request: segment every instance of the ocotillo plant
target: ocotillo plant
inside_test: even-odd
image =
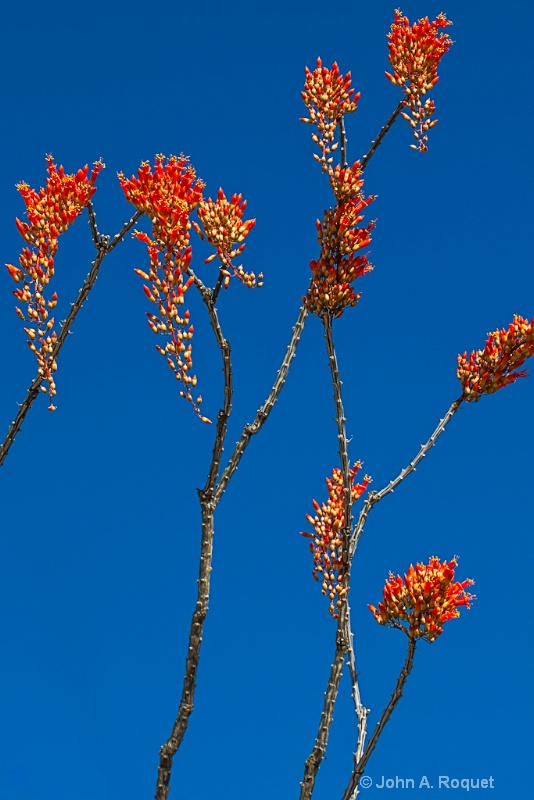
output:
[[[329,498],[322,502],[309,498],[316,514],[302,513],[313,530],[300,532],[309,542],[312,558],[311,573],[327,600],[325,611],[332,616],[332,661],[323,699],[316,697],[318,729],[309,742],[300,787],[301,800],[311,798],[327,747],[341,680],[347,665],[356,717],[353,740],[353,764],[347,771],[343,800],[357,797],[360,782],[387,723],[400,700],[414,663],[418,642],[434,643],[443,632],[444,625],[470,606],[472,578],[457,579],[458,556],[451,553],[420,554],[413,542],[406,541],[406,574],[389,574],[381,600],[368,607],[380,625],[402,631],[408,638],[407,654],[388,702],[371,729],[358,674],[356,655],[366,644],[355,637],[351,622],[351,588],[358,575],[357,548],[372,509],[411,476],[463,404],[474,403],[525,376],[524,364],[534,353],[533,323],[516,314],[508,325],[489,334],[481,349],[457,355],[458,393],[424,445],[414,449],[406,466],[386,486],[375,488],[370,475],[361,474],[363,456],[349,439],[340,368],[334,338],[339,318],[356,314],[362,295],[353,284],[373,270],[368,254],[372,238],[381,234],[379,223],[369,217],[377,201],[366,181],[365,170],[396,121],[402,117],[412,129],[414,150],[424,154],[429,148],[429,131],[436,125],[434,100],[429,95],[437,84],[439,64],[452,45],[447,29],[451,23],[444,14],[412,23],[397,9],[389,36],[389,81],[400,90],[397,105],[363,157],[350,163],[345,117],[356,112],[359,98],[349,73],[343,74],[336,62],[327,68],[319,57],[313,70],[307,69],[302,97],[307,112],[302,121],[313,128],[314,157],[332,190],[331,204],[317,221],[317,253],[303,282],[303,299],[277,375],[261,407],[246,423],[235,446],[227,440],[234,399],[233,355],[221,315],[221,299],[238,284],[260,290],[265,276],[239,263],[257,221],[246,214],[247,204],[240,193],[228,196],[221,187],[212,198],[186,155],[156,155],[153,163],[144,160],[135,176],[117,176],[126,201],[133,207],[129,219],[112,238],[99,230],[94,200],[97,178],[104,165],[101,160],[70,175],[49,156],[46,186],[37,191],[22,183],[17,186],[26,206],[27,221],[15,222],[24,244],[17,264],[7,263],[7,271],[15,283],[16,313],[23,321],[29,347],[38,360],[36,374],[0,449],[2,465],[39,393],[49,394],[51,411],[56,411],[58,358],[104,261],[130,232],[149,251],[146,263],[131,268],[140,277],[150,310],[145,312],[149,329],[157,338],[156,348],[179,385],[178,394],[190,404],[176,410],[178,420],[188,413],[213,429],[213,445],[204,485],[197,491],[202,525],[196,602],[191,619],[184,672],[171,704],[179,707],[158,757],[155,800],[166,800],[180,767],[178,755],[194,708],[201,665],[201,647],[209,608],[216,511],[253,437],[263,429],[283,389],[308,318],[315,315],[322,326],[333,394],[338,463],[324,463]],[[86,209],[97,257],[65,321],[59,325],[52,314],[59,300],[53,282],[61,237]],[[188,301],[195,291],[202,303],[220,358],[224,386],[216,419],[211,420],[202,412],[202,395],[213,390],[213,380],[194,371],[195,327],[203,323],[192,316]],[[178,481],[184,455],[178,454],[175,474],[165,475],[164,497]],[[214,251],[198,264],[197,239]]]

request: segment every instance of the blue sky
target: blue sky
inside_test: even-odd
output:
[[[179,699],[189,623],[195,597],[200,524],[195,487],[205,484],[214,430],[198,422],[158,353],[145,320],[146,299],[133,267],[146,267],[146,248],[129,239],[109,257],[59,359],[57,411],[49,414],[43,398],[34,406],[1,471],[2,549],[0,586],[2,614],[0,795],[10,800],[139,800],[153,796],[158,750],[169,734]],[[362,94],[358,112],[348,119],[350,161],[362,156],[401,97],[384,77],[394,2],[326,8],[323,3],[217,4],[94,2],[89,6],[29,1],[4,11],[1,219],[4,262],[16,263],[22,242],[12,221],[25,211],[14,184],[43,185],[47,152],[71,172],[102,157],[108,167],[99,177],[95,205],[101,232],[115,234],[130,213],[115,177],[159,153],[189,154],[209,194],[242,192],[257,223],[242,260],[246,269],[265,273],[265,287],[253,293],[234,283],[220,301],[221,321],[234,353],[235,397],[228,442],[233,443],[267,395],[283,355],[317,251],[315,220],[331,202],[327,182],[312,158],[311,128],[299,123],[304,66],[336,60]],[[482,346],[489,331],[508,325],[514,313],[534,316],[531,237],[532,123],[530,4],[403,2],[402,9],[411,19],[446,12],[455,44],[444,59],[434,96],[439,120],[424,156],[412,151],[409,126],[399,120],[365,172],[365,191],[379,196],[369,213],[378,220],[370,255],[376,270],[358,281],[361,303],[335,324],[352,460],[360,459],[379,490],[409,462],[459,393],[455,355]],[[376,782],[385,777],[495,777],[491,800],[529,797],[531,689],[532,415],[534,383],[531,377],[461,410],[415,474],[373,511],[357,554],[351,600],[362,694],[373,728],[393,689],[406,649],[402,635],[378,627],[365,605],[379,601],[385,577],[431,555],[460,556],[458,578],[474,577],[477,602],[433,644],[419,647],[409,685],[366,770]],[[223,800],[295,797],[314,740],[334,646],[335,626],[311,573],[311,558],[302,536],[312,499],[325,500],[325,478],[338,463],[334,409],[320,321],[309,317],[287,385],[263,432],[252,442],[217,512],[213,580],[194,714],[173,775],[171,797]],[[3,345],[0,414],[6,431],[36,371],[13,307],[12,283],[6,271],[0,274],[0,334]],[[314,799],[340,798],[350,775],[356,728],[347,674],[341,687],[327,758],[320,769]],[[55,281],[63,319],[94,258],[85,216],[60,242]],[[201,302],[192,298],[195,368],[207,415],[215,417],[221,401],[222,380],[218,353]],[[198,270],[208,283],[214,267],[197,259]],[[452,792],[426,790],[425,798],[454,796]],[[381,791],[373,787],[361,795],[379,800]]]

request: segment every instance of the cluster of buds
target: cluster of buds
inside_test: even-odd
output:
[[[217,251],[206,259],[204,263],[208,263],[218,258],[221,263],[220,272],[224,288],[228,288],[232,274],[236,276],[244,285],[250,288],[262,287],[263,273],[259,274],[257,279],[254,273],[246,273],[241,266],[234,266],[232,259],[240,256],[245,248],[244,240],[256,223],[255,219],[243,221],[243,215],[247,204],[240,194],[234,194],[229,202],[220,187],[216,202],[210,198],[206,201],[201,199],[198,206],[197,213],[202,224],[202,228],[195,222],[191,223],[201,239],[206,239]]]
[[[57,167],[52,156],[48,156],[46,188],[40,188],[39,192],[32,189],[25,182],[16,186],[25,201],[28,223],[15,219],[18,231],[28,246],[23,248],[19,261],[20,267],[6,265],[11,276],[16,283],[22,282],[22,287],[14,291],[15,298],[26,306],[25,311],[16,306],[16,312],[21,319],[29,323],[25,330],[29,338],[28,345],[37,358],[39,375],[42,379],[41,390],[50,396],[49,410],[55,410],[52,400],[56,393],[56,385],[53,377],[58,365],[53,355],[57,340],[57,334],[54,330],[55,319],[49,313],[56,307],[58,299],[56,291],[46,300],[45,291],[54,274],[55,259],[58,248],[58,237],[68,229],[82,212],[96,191],[95,181],[104,164],[100,161],[96,162],[90,174],[87,165],[75,174],[66,174],[63,166]]]
[[[445,28],[453,23],[440,13],[432,23],[425,17],[412,25],[399,9],[397,8],[388,38],[389,61],[394,74],[386,73],[387,78],[395,85],[402,87],[405,95],[405,105],[410,109],[411,115],[403,112],[402,116],[408,121],[413,130],[417,144],[410,146],[422,152],[427,151],[428,131],[437,124],[437,120],[430,120],[435,111],[435,103],[429,99],[422,99],[438,82],[437,70],[442,57],[451,47],[452,41],[448,34],[440,32],[440,28]]]
[[[379,624],[399,629],[412,639],[421,638],[429,642],[435,641],[442,633],[444,623],[460,616],[459,607],[464,606],[468,609],[474,597],[465,590],[474,583],[470,578],[460,583],[454,581],[457,556],[449,562],[442,562],[436,557],[430,557],[428,565],[417,563],[415,568],[411,564],[404,579],[391,573],[383,591],[384,602],[378,603],[378,609],[371,605],[368,606]]]
[[[157,351],[165,357],[176,378],[183,386],[180,395],[190,402],[202,422],[211,421],[200,413],[201,396],[194,398],[191,390],[197,385],[197,377],[191,374],[192,364],[192,347],[190,342],[194,331],[188,310],[179,313],[184,302],[184,296],[195,280],[187,273],[193,252],[189,246],[190,214],[201,200],[204,183],[196,177],[195,171],[185,156],[171,156],[167,161],[163,155],[157,155],[153,171],[148,161],[142,164],[137,175],[127,180],[121,172],[118,177],[127,200],[149,217],[152,223],[152,238],[145,233],[136,231],[134,235],[147,245],[150,263],[149,271],[134,270],[139,276],[151,284],[144,284],[144,291],[149,300],[157,306],[158,314],[147,312],[148,325],[153,332],[169,339],[164,347],[156,345]]]
[[[458,355],[458,366],[457,375],[462,385],[464,399],[471,402],[479,401],[482,394],[491,394],[527,375],[526,370],[520,370],[526,359],[534,355],[534,319],[530,322],[518,315],[514,315],[514,319],[507,329],[497,330],[489,334],[484,350],[472,351],[468,359],[466,351],[463,355]]]
[[[309,522],[314,528],[315,533],[302,532],[301,535],[312,540],[310,544],[310,550],[313,554],[314,568],[312,572],[314,579],[322,582],[322,593],[330,599],[329,612],[336,619],[349,587],[343,585],[344,570],[343,559],[343,531],[345,522],[344,509],[344,486],[343,473],[338,467],[332,471],[332,477],[326,479],[329,494],[328,501],[321,506],[313,499],[313,505],[317,516],[306,515]],[[362,464],[358,461],[350,471],[352,490],[352,503],[359,499],[370,483],[370,477],[366,475],[361,483],[355,484],[355,477]]]
[[[312,140],[320,147],[321,155],[314,154],[314,158],[320,163],[323,172],[331,172],[333,159],[332,153],[338,148],[339,144],[336,140],[336,127],[344,115],[355,112],[357,108],[357,102],[360,96],[351,86],[351,72],[344,75],[340,74],[338,65],[334,62],[331,69],[322,66],[322,61],[318,57],[316,69],[312,72],[305,67],[306,77],[302,97],[309,113],[309,117],[300,119],[305,123],[314,125],[317,129],[317,133],[312,134]]]
[[[362,192],[363,183],[359,161],[351,167],[333,169],[330,176],[331,185],[338,202],[336,206],[324,212],[323,221],[317,221],[318,239],[320,247],[320,258],[310,263],[313,278],[304,302],[309,311],[320,316],[327,310],[335,317],[340,317],[346,307],[355,306],[361,294],[355,294],[351,284],[360,276],[372,270],[367,256],[358,253],[371,243],[371,232],[375,226],[375,221],[370,221],[366,227],[357,227],[363,219],[362,211],[376,198],[372,196],[365,198]]]

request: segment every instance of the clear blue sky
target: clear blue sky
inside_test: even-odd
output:
[[[170,732],[180,694],[190,616],[195,599],[200,523],[195,488],[205,483],[214,430],[197,422],[160,355],[145,320],[146,299],[133,268],[146,266],[146,249],[129,239],[108,259],[59,359],[57,413],[50,414],[43,397],[33,408],[0,473],[2,514],[0,707],[2,711],[0,797],[10,800],[141,800],[153,798],[158,750]],[[242,192],[257,223],[245,251],[244,268],[264,272],[265,286],[254,293],[235,283],[221,299],[219,315],[233,349],[236,392],[228,443],[233,443],[265,398],[282,357],[317,252],[315,220],[331,202],[327,182],[312,158],[311,128],[299,123],[304,66],[336,60],[362,93],[358,113],[348,119],[349,158],[361,157],[399,100],[400,91],[388,83],[386,38],[396,3],[223,3],[49,2],[28,1],[5,9],[2,42],[3,101],[1,205],[3,262],[16,263],[22,242],[12,221],[25,211],[14,184],[43,185],[47,152],[71,171],[102,156],[108,167],[99,178],[95,205],[101,231],[114,235],[130,213],[115,177],[159,153],[188,153],[209,194]],[[410,127],[399,120],[365,173],[367,193],[379,195],[369,214],[378,219],[370,256],[376,270],[357,282],[363,299],[335,325],[353,461],[361,458],[379,490],[408,463],[457,395],[456,354],[483,346],[487,332],[508,325],[514,313],[533,317],[531,11],[527,2],[406,2],[400,7],[411,19],[446,12],[455,46],[444,58],[434,96],[439,120],[424,156],[410,150]],[[365,605],[378,602],[388,570],[404,571],[412,561],[460,555],[458,578],[474,577],[477,602],[432,645],[420,646],[406,692],[367,768],[370,777],[495,777],[491,800],[531,797],[530,758],[532,703],[531,594],[534,376],[462,410],[415,474],[373,511],[358,552],[351,601],[363,698],[373,728],[392,690],[406,651],[403,636],[378,627]],[[338,462],[333,400],[320,322],[310,317],[287,385],[265,429],[252,442],[217,512],[213,588],[194,713],[175,767],[170,798],[217,800],[294,798],[315,736],[334,647],[335,627],[315,581],[303,531],[313,498],[325,499],[325,477]],[[12,281],[0,272],[1,438],[36,372],[13,306]],[[314,799],[336,800],[347,782],[357,733],[346,674]],[[63,319],[94,258],[85,216],[60,243],[55,282]],[[215,417],[222,400],[220,363],[203,307],[193,300],[195,362],[206,415]],[[460,798],[463,793],[406,790],[397,797]],[[380,800],[378,788],[361,795]]]

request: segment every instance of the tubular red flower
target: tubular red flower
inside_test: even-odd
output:
[[[456,555],[450,562],[440,562],[439,558],[432,556],[427,565],[418,562],[414,568],[411,564],[404,579],[391,573],[383,591],[383,602],[378,603],[378,607],[368,606],[379,624],[399,629],[411,638],[421,638],[429,642],[435,641],[442,633],[445,622],[460,616],[459,608],[463,606],[470,609],[470,603],[476,598],[465,590],[474,583],[470,578],[460,583],[454,581],[458,558]]]

